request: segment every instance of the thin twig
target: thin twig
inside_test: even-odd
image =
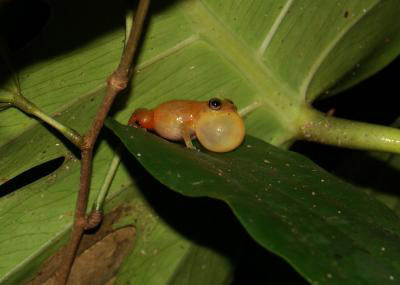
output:
[[[90,129],[84,137],[84,141],[81,148],[81,163],[80,186],[75,211],[74,223],[70,239],[68,243],[65,257],[57,277],[57,284],[66,284],[82,235],[89,225],[94,226],[87,219],[86,214],[91,174],[93,149],[98,136],[108,113],[117,94],[126,88],[128,82],[132,64],[139,41],[145,18],[150,4],[150,0],[140,0],[136,14],[134,18],[131,31],[119,65],[116,71],[109,77],[106,94],[102,104]]]
[[[83,138],[78,132],[71,128],[59,122],[55,119],[48,115],[38,107],[19,93],[16,93],[13,99],[12,105],[23,111],[28,114],[34,116],[38,118],[60,132],[66,138],[76,146],[76,147],[81,148],[83,142]]]

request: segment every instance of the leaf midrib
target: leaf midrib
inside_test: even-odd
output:
[[[246,45],[243,41],[235,36],[204,4],[194,0],[187,0],[184,6],[186,16],[193,27],[193,31],[198,31],[200,38],[208,43],[217,50],[219,54],[235,67],[239,72],[257,91],[256,97],[262,102],[259,106],[267,107],[283,125],[287,126],[289,130],[292,129],[292,133],[296,133],[292,126],[301,105],[298,94],[286,84],[276,79],[271,70],[263,63],[262,59],[255,50]]]

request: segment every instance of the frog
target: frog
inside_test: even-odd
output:
[[[202,146],[206,149],[213,152],[228,152],[232,151],[242,144],[245,136],[245,126],[243,118],[239,114],[237,108],[232,100],[226,99],[212,98],[207,101],[187,100],[173,100],[167,101],[151,109],[143,108],[139,108],[135,110],[128,121],[128,125],[134,127],[140,127],[153,132],[166,139],[172,141],[183,141],[188,149],[196,149],[193,144],[192,140],[197,139]]]

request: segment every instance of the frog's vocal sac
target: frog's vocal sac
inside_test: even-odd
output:
[[[169,140],[178,141],[183,139],[187,148],[194,149],[192,139],[197,138],[203,147],[211,151],[216,152],[228,152],[233,150],[241,144],[245,135],[245,128],[243,120],[237,111],[237,109],[233,102],[227,99],[221,100],[217,98],[213,98],[208,101],[182,100],[173,100],[165,102],[153,109],[138,108],[132,115],[128,123],[131,126],[146,128],[155,132],[162,137]]]

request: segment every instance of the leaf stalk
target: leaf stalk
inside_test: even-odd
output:
[[[40,119],[48,124],[57,130],[61,133],[71,142],[76,146],[80,148],[83,142],[83,138],[78,132],[73,129],[68,127],[69,126],[64,125],[48,115],[44,112],[38,107],[30,101],[20,94],[15,94],[13,101],[13,105],[28,114],[36,117]]]
[[[338,118],[325,114],[315,110],[310,107],[305,107],[299,119],[299,131],[298,138],[310,141],[336,146],[363,150],[380,151],[394,153],[400,153],[400,130],[392,127],[361,122]]]

